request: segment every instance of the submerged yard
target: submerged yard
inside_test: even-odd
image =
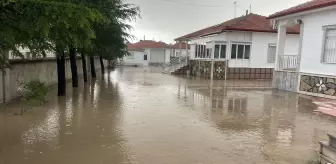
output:
[[[22,107],[19,102],[15,102],[2,106],[0,113],[0,164],[37,164],[41,163],[56,164],[71,164],[75,163],[88,164],[200,164],[244,164],[248,163],[267,164],[305,164],[318,159],[318,141],[327,139],[326,133],[336,134],[336,121],[333,117],[314,112],[322,104],[323,100],[288,92],[272,90],[270,81],[211,81],[204,79],[189,77],[179,77],[163,74],[159,69],[129,68],[117,68],[105,74],[104,78],[98,78],[88,84],[82,84],[76,91],[69,87],[68,95],[63,98],[56,98],[54,91],[50,94],[48,103],[42,107],[30,110],[22,116],[18,116],[11,114]]]

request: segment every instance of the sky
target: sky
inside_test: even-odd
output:
[[[136,37],[130,42],[136,42],[144,38],[147,40],[163,41],[167,43],[174,43],[174,39],[189,33],[214,25],[224,22],[230,19],[234,18],[234,0],[123,0],[127,3],[134,4],[140,7],[140,13],[141,17],[134,21],[130,22],[134,29],[129,32]],[[266,16],[282,10],[308,1],[306,0],[237,0],[237,6],[236,15],[241,16],[245,14],[247,9],[248,11],[251,5],[252,13]]]

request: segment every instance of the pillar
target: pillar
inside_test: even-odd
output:
[[[276,52],[275,69],[278,70],[279,68],[279,62],[280,56],[285,55],[284,52],[286,37],[286,27],[287,29],[286,25],[279,25],[278,29],[277,44]]]
[[[213,80],[214,70],[214,53],[215,47],[215,43],[213,40],[212,45],[212,49],[213,51],[211,53],[211,74],[210,79]]]
[[[182,41],[180,41],[179,44],[180,53],[179,58],[179,62],[181,62],[182,52]]]

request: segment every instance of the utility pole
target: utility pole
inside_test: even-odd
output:
[[[252,5],[250,3],[250,13],[252,13]]]
[[[236,18],[237,5],[237,1],[234,1],[233,5],[234,3],[234,18]]]

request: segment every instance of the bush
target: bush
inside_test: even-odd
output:
[[[24,83],[21,89],[22,91],[22,100],[27,103],[29,107],[40,105],[44,104],[46,101],[46,96],[48,92],[48,88],[47,85],[39,80],[34,80],[27,83]],[[21,114],[22,114],[24,110],[22,108]]]

